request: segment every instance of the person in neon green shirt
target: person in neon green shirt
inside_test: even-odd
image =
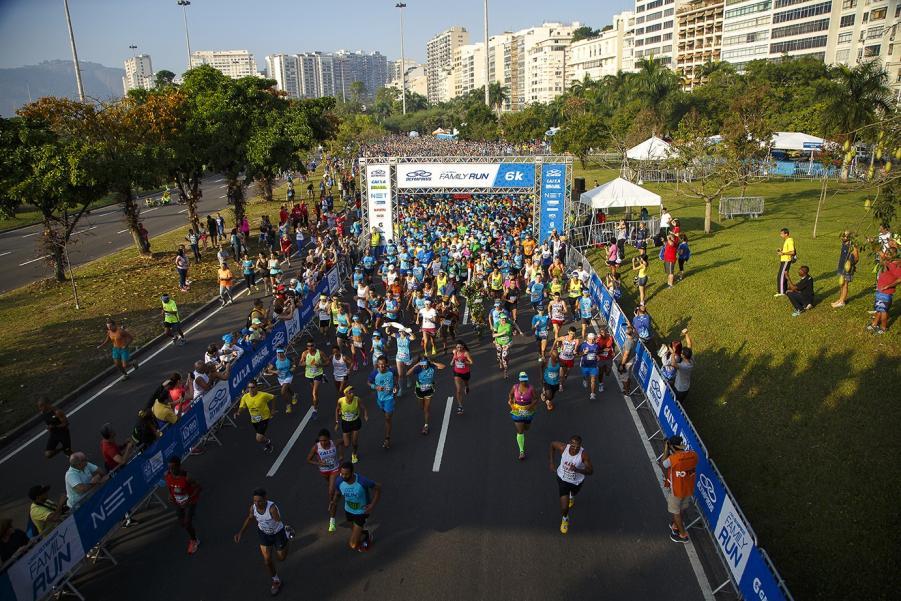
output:
[[[793,238],[790,235],[789,228],[781,228],[780,235],[783,241],[782,248],[776,251],[779,261],[779,269],[777,273],[777,293],[773,296],[783,296],[787,290],[788,286],[787,279],[790,267],[796,256],[796,252]]]
[[[504,378],[507,379],[508,360],[509,348],[512,341],[512,326],[506,313],[502,312],[498,317],[498,321],[494,324],[493,333],[499,367],[503,370]]]

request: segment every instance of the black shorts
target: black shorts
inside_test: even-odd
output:
[[[258,528],[258,533],[261,546],[268,547],[274,547],[279,550],[285,549],[288,544],[288,539],[284,528],[274,534],[267,534]]]
[[[369,516],[368,514],[358,514],[350,513],[345,510],[345,515],[347,520],[352,523],[362,528],[365,527],[365,523]]]
[[[344,340],[349,340],[350,336],[349,331],[347,332],[341,333],[343,332],[337,332],[337,338]]]
[[[559,390],[559,383],[557,384],[550,384],[546,382],[543,382],[543,386],[544,390],[551,393],[551,395],[552,395],[556,394]]]
[[[46,451],[54,451],[60,447],[64,450],[71,450],[71,436],[68,428],[63,429],[56,429],[49,431],[49,434],[46,446]]]
[[[557,480],[559,493],[560,497],[571,496],[569,495],[576,496],[582,487],[582,483],[576,484],[569,483],[563,480],[557,475]]]
[[[184,506],[176,505],[175,508],[179,521],[187,524],[191,524],[193,520],[197,505],[194,503],[190,503]]]
[[[415,388],[415,393],[418,399],[422,399],[429,398],[434,395],[434,387],[426,388],[421,388],[417,385]]]
[[[264,435],[268,427],[269,420],[267,418],[266,420],[262,420],[258,422],[252,422],[252,426],[257,434]]]
[[[350,433],[361,429],[361,420],[358,416],[358,418],[352,421],[345,421],[342,419],[340,423],[342,433]]]
[[[456,372],[455,371],[454,376],[455,378],[459,378],[465,381],[469,381],[470,380],[471,372],[460,373]]]
[[[590,326],[592,321],[591,318],[582,318],[582,320],[581,320],[583,325]]]
[[[319,327],[324,329],[329,327],[331,323],[331,319],[320,319],[319,322]]]
[[[164,328],[168,329],[170,328],[178,330],[180,330],[180,322],[165,322],[164,320]]]

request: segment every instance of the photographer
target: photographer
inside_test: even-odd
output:
[[[664,471],[664,486],[667,491],[667,507],[672,516],[672,522],[670,526],[670,537],[674,542],[687,543],[689,538],[684,526],[682,512],[690,505],[695,485],[696,470],[698,462],[698,455],[693,451],[686,449],[681,436],[675,435],[666,440],[660,464]]]

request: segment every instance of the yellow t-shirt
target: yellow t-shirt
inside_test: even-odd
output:
[[[359,397],[353,394],[349,401],[346,396],[339,398],[340,411],[341,419],[346,422],[350,422],[354,421],[360,417],[359,402]]]
[[[274,398],[273,395],[259,391],[256,395],[252,395],[245,393],[241,398],[239,408],[247,408],[253,423],[260,422],[269,419],[271,415],[269,404]]]
[[[793,238],[789,237],[784,240],[782,250],[780,256],[780,262],[790,262],[792,258],[792,255],[788,253],[792,253],[795,251]]]
[[[166,403],[162,403],[158,400],[156,400],[151,408],[152,413],[156,419],[172,424],[176,423],[178,419],[171,406]]]

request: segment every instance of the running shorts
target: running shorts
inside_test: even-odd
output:
[[[369,516],[368,514],[356,514],[345,511],[345,515],[347,520],[353,524],[363,528]]]
[[[558,487],[560,497],[572,496],[576,496],[582,487],[582,483],[574,484],[567,482],[562,479],[558,476],[556,476]]]
[[[352,421],[345,421],[342,419],[340,424],[342,433],[349,433],[361,430],[361,420],[358,416],[358,418]]]
[[[126,362],[130,359],[130,354],[128,348],[117,348],[113,347],[112,350],[112,357],[113,361],[118,361]]]
[[[581,368],[583,377],[586,378],[593,377],[597,377],[599,373],[599,370],[597,366],[584,366]]]
[[[428,387],[421,387],[417,384],[415,387],[415,393],[418,399],[423,399],[432,397],[434,393],[434,389],[432,386]]]
[[[288,539],[284,528],[283,528],[274,534],[267,534],[258,528],[258,533],[261,546],[268,547],[274,547],[279,550],[286,548],[288,544]]]
[[[258,422],[252,422],[253,428],[257,434],[264,435],[268,427],[269,420],[267,418],[266,420],[262,420]]]

